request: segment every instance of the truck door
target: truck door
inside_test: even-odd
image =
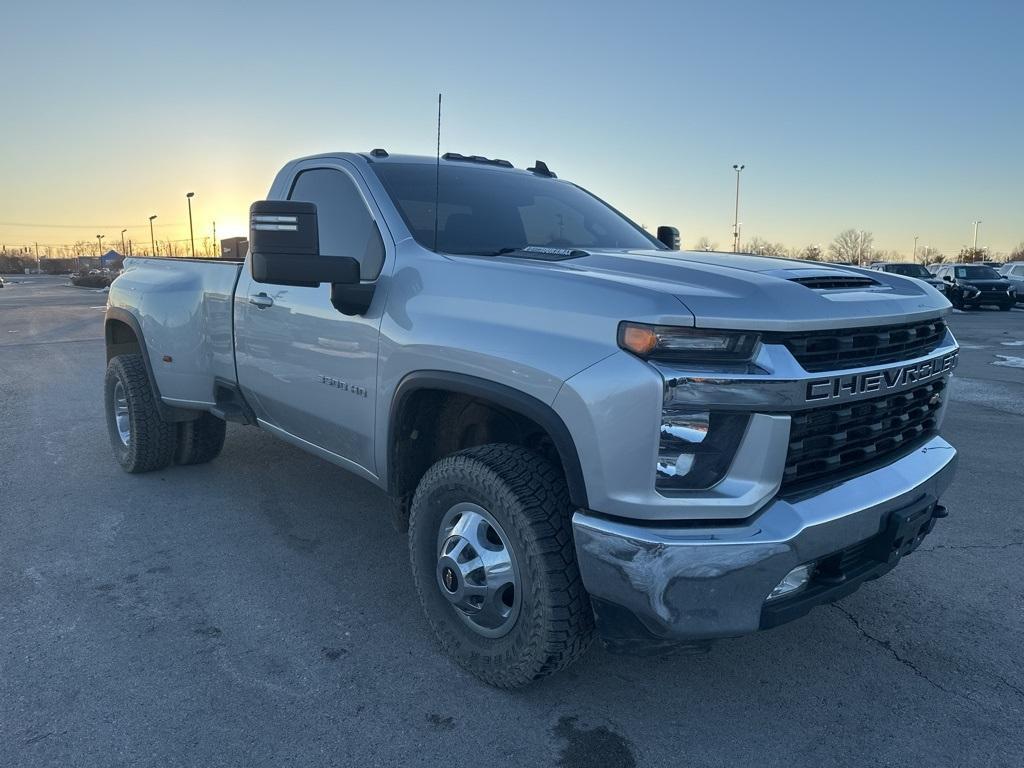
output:
[[[329,284],[314,288],[262,284],[254,282],[247,262],[236,293],[235,314],[236,361],[239,384],[263,425],[286,439],[312,446],[344,460],[376,475],[373,440],[379,329],[385,295],[379,284],[368,312],[360,316],[344,316],[331,305]],[[299,166],[288,198],[317,204],[320,248],[324,256],[351,256],[359,260],[362,280],[377,280],[388,257],[383,234],[377,223],[379,215],[356,172],[340,159],[335,166],[319,159],[314,167]]]

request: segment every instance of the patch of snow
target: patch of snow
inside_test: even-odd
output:
[[[1001,342],[1001,345],[1006,346],[1015,347],[1019,347],[1024,346],[1024,341],[1012,341],[1008,342]]]
[[[1018,368],[1024,369],[1024,358],[997,354],[996,357],[1001,359],[992,363],[992,364],[996,366]]]

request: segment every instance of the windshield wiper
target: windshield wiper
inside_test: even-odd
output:
[[[516,247],[505,247],[491,252],[476,254],[483,256],[491,257],[512,254],[519,254],[523,257],[528,258],[546,260],[561,260],[591,255],[586,251],[576,248],[562,248],[543,246],[518,246]]]

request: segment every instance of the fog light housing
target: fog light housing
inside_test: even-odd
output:
[[[815,564],[812,563],[799,566],[790,571],[771,592],[765,600],[770,601],[794,594],[806,588],[810,581],[812,570]]]
[[[655,481],[656,490],[663,494],[708,489],[721,480],[727,472],[740,443],[749,419],[747,414],[685,410],[666,407],[662,415]]]

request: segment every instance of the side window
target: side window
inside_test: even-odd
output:
[[[1012,275],[1024,277],[1024,265],[1018,265],[1013,268]]]
[[[383,265],[385,250],[380,232],[355,184],[346,173],[333,169],[312,169],[300,173],[293,184],[289,199],[317,204],[319,237],[321,253],[327,256],[349,256],[360,261],[360,278],[366,280],[374,280],[379,274]]]

